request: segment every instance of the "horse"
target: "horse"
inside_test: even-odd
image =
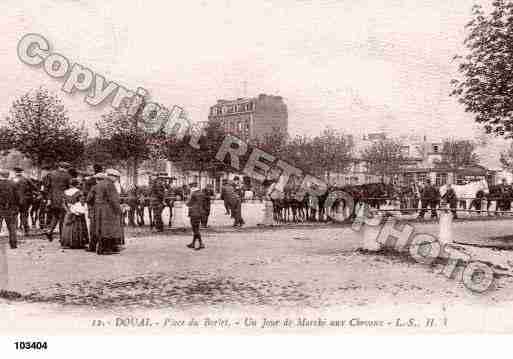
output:
[[[482,190],[485,195],[489,193],[489,189],[487,181],[485,179],[481,179],[464,185],[451,185],[459,201],[464,204],[464,209],[471,208],[472,201],[476,198],[478,192]],[[439,188],[440,195],[443,196],[447,190],[447,185],[445,184]]]
[[[502,185],[491,185],[489,188],[489,193],[485,195],[487,202],[487,207],[486,209],[489,216],[490,214],[490,208],[493,202],[495,202],[495,214],[497,214],[497,211],[510,211],[511,207],[511,203],[513,195],[512,190],[510,186],[505,187]]]

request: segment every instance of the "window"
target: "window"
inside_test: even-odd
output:
[[[437,173],[435,182],[436,186],[442,186],[446,184],[447,182],[447,173]]]
[[[418,173],[417,176],[417,182],[420,183],[426,183],[426,181],[428,177],[427,178],[427,173]]]

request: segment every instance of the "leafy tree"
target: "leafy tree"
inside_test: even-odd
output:
[[[267,153],[272,155],[276,157],[283,157],[286,148],[287,142],[287,135],[278,129],[274,129],[271,133],[267,134],[262,138],[258,138],[252,141],[251,140],[251,144],[259,148]]]
[[[11,141],[9,145],[16,149],[32,161],[37,169],[40,178],[42,166],[51,166],[59,161],[67,161],[79,165],[84,151],[84,134],[82,130],[71,125],[66,111],[59,98],[42,88],[29,92],[13,102],[7,122],[8,126],[8,132],[11,136]]]
[[[110,141],[105,139],[97,138],[93,138],[87,142],[85,146],[84,157],[85,164],[90,165],[97,163],[101,164],[104,166],[113,166],[119,162],[113,157],[112,152],[110,148]]]
[[[504,0],[494,0],[489,14],[485,12],[482,6],[473,6],[473,18],[466,26],[469,33],[464,42],[468,52],[465,56],[456,56],[455,58],[459,63],[459,72],[461,77],[452,81],[454,87],[452,93],[464,105],[466,111],[475,114],[475,121],[483,124],[487,132],[511,138],[513,134],[513,17],[513,2]]]
[[[145,129],[142,113],[145,103],[144,100],[132,115],[128,106],[121,106],[102,116],[101,120],[97,124],[99,144],[104,157],[107,153],[112,160],[127,168],[133,184],[137,184],[138,172],[138,168],[141,162],[150,158],[151,152],[151,144],[154,134]]]
[[[347,169],[347,167],[352,163],[352,152],[354,145],[352,137],[328,128],[323,131],[321,135],[313,138],[310,146],[312,150],[312,158],[315,162],[310,165],[314,171],[314,173],[325,178],[328,183],[330,183],[331,175],[333,173],[340,173]]]
[[[444,140],[442,147],[442,161],[437,165],[443,166],[456,167],[478,165],[479,163],[479,156],[475,153],[476,145],[472,141],[468,140]]]
[[[15,145],[13,139],[13,133],[8,127],[4,126],[0,128],[0,153],[4,154],[5,156],[9,151],[9,150],[13,149]]]
[[[222,129],[218,123],[210,121],[203,128],[201,132],[195,135],[199,137],[197,142],[198,148],[191,146],[191,140],[192,132],[182,137],[178,137],[174,135],[169,135],[163,143],[164,157],[172,162],[183,171],[197,171],[201,182],[202,174],[208,174],[215,178],[219,172],[228,170],[228,165],[216,159],[216,155],[223,142],[225,135]]]
[[[313,146],[313,142],[311,138],[307,136],[298,135],[288,142],[283,152],[284,158],[291,164],[292,164],[298,168],[300,168],[306,173],[312,174],[316,174],[318,164],[316,162],[316,156],[313,155],[314,150]]]
[[[401,148],[402,146],[400,142],[392,139],[381,139],[374,142],[368,147],[361,152],[362,159],[367,163],[368,169],[371,173],[379,174],[383,180],[386,175],[389,175],[398,170],[408,161],[403,155]]]

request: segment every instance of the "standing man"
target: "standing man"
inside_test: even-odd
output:
[[[16,184],[17,194],[18,192],[20,221],[21,227],[24,231],[25,235],[29,235],[29,209],[32,204],[34,196],[37,191],[36,187],[31,180],[25,177],[23,173],[23,169],[19,167],[14,167],[15,176],[13,182]]]
[[[163,227],[162,213],[164,208],[165,193],[166,193],[165,187],[163,183],[163,179],[157,176],[151,181],[150,192],[150,202],[151,210],[153,213],[153,218],[155,227],[158,232],[163,232],[164,228]]]
[[[119,252],[119,245],[123,243],[124,237],[123,229],[121,225],[121,214],[120,199],[114,183],[119,179],[120,173],[114,169],[109,169],[105,171],[106,176],[97,183],[89,193],[87,201],[89,203],[94,202],[94,219],[92,222],[94,233],[94,244],[97,254],[104,254],[106,251]]]
[[[427,179],[426,184],[422,191],[421,196],[421,202],[422,208],[419,214],[418,219],[424,219],[425,212],[427,211],[427,207],[429,206],[431,210],[431,219],[437,218],[436,207],[439,200],[439,196],[440,196],[439,192],[436,187],[434,187],[429,179]]]
[[[449,205],[452,213],[453,215],[453,219],[458,219],[456,211],[457,205],[458,200],[455,192],[450,183],[447,184],[447,189],[445,193],[442,197],[442,199],[446,201]]]
[[[201,221],[205,214],[205,196],[203,191],[198,188],[196,182],[191,185],[191,193],[189,201],[187,203],[189,210],[188,212],[193,233],[193,241],[186,246],[192,249],[199,250],[205,248],[204,244],[203,244],[200,232],[200,227]],[[197,240],[199,242],[199,246],[197,248],[195,245]]]
[[[234,218],[234,222],[233,227],[238,227],[236,226],[242,227],[245,223],[242,217],[241,209],[242,205],[242,199],[240,193],[237,189],[235,184],[231,182],[232,191],[228,192],[229,203],[232,216]]]
[[[87,205],[88,209],[89,231],[89,242],[87,248],[88,251],[95,251],[96,247],[96,241],[94,229],[95,228],[94,221],[94,217],[95,187],[99,181],[104,178],[103,167],[98,164],[94,164],[93,169],[94,175],[89,177],[86,179],[83,187]]]
[[[509,194],[509,187],[505,178],[503,178],[502,181],[501,185],[499,185],[499,193],[500,199],[498,202],[498,206],[501,212],[502,211],[508,211],[510,207],[511,200]],[[501,213],[502,216],[505,213]]]
[[[51,216],[51,221],[49,227],[45,233],[50,243],[53,239],[53,233],[57,225],[59,225],[59,233],[61,234],[65,214],[64,199],[64,191],[70,187],[70,183],[72,178],[68,171],[71,166],[65,162],[59,162],[57,171],[52,171],[46,178],[45,189],[48,193],[49,207],[49,212]]]
[[[243,186],[238,176],[235,176],[234,178],[233,185],[236,193],[237,193],[241,200],[241,203],[244,197],[244,191]]]
[[[229,206],[228,196],[228,192],[231,191],[231,188],[228,188],[229,184],[228,185],[228,180],[224,179],[223,178],[222,185],[221,194],[220,199],[222,199],[224,203],[225,210],[225,214],[227,215],[231,215],[230,204]]]
[[[204,199],[204,211],[203,216],[201,221],[201,225],[204,229],[208,227],[208,221],[211,210],[211,201],[214,194],[213,188],[211,184],[207,184],[205,188],[203,189]]]
[[[0,229],[4,220],[8,230],[10,247],[13,249],[17,248],[16,225],[16,215],[18,210],[19,200],[16,185],[8,179],[9,175],[9,170],[0,169]]]

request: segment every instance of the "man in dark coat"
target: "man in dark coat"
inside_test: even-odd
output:
[[[447,184],[447,189],[445,193],[442,197],[442,198],[445,202],[449,204],[454,219],[458,219],[456,210],[458,200],[455,192],[450,183]]]
[[[98,182],[104,178],[103,167],[98,164],[94,164],[93,169],[94,175],[86,178],[84,182],[83,189],[84,194],[88,208],[89,230],[89,243],[87,247],[87,251],[95,251],[96,247],[96,242],[94,228],[94,199],[95,197],[94,192],[94,188]]]
[[[241,226],[245,223],[242,218],[241,207],[242,206],[240,194],[235,187],[235,184],[232,182],[228,182],[227,186],[225,186],[225,196],[229,206],[232,218],[234,219],[233,227]]]
[[[239,177],[237,176],[235,176],[233,180],[233,186],[235,190],[235,191],[241,200],[241,202],[243,201],[244,193],[244,189]]]
[[[229,190],[231,193],[231,188],[228,188],[228,180],[223,180],[222,182],[222,186],[220,199],[222,199],[224,203],[225,211],[226,211],[225,214],[230,215],[231,215],[229,202],[228,199],[229,195],[228,194]]]
[[[93,173],[95,173],[91,176],[86,177],[83,184],[83,191],[86,196],[93,187],[97,184],[98,180],[97,174],[103,173],[103,168],[102,166],[98,164],[94,164],[93,167]]]
[[[192,249],[199,250],[205,248],[201,238],[200,229],[201,220],[205,214],[205,196],[203,191],[196,187],[196,184],[192,185],[190,198],[187,204],[189,208],[188,214],[190,218],[190,221],[193,233],[193,241],[186,246]],[[199,246],[197,248],[195,245],[197,240],[199,242]]]
[[[23,173],[23,169],[19,167],[14,167],[15,176],[13,181],[16,185],[18,194],[19,204],[19,211],[21,228],[24,230],[25,235],[29,235],[29,210],[36,192],[38,191],[34,183],[29,179],[25,177]]]
[[[419,214],[418,218],[423,219],[429,205],[431,211],[431,218],[437,218],[436,207],[439,200],[440,196],[438,189],[432,185],[429,179],[426,181],[426,185],[423,189],[421,193],[421,204],[422,208]]]
[[[62,233],[62,227],[65,214],[64,199],[64,191],[70,187],[71,176],[68,172],[70,165],[65,162],[60,162],[56,171],[52,171],[45,179],[46,183],[44,184],[45,190],[48,194],[49,208],[49,213],[51,217],[50,225],[45,234],[50,242],[53,240],[53,233],[57,225],[59,225],[59,232]]]
[[[18,193],[16,186],[13,182],[8,179],[9,175],[9,171],[1,169],[0,172],[0,229],[4,220],[8,230],[10,247],[13,249],[17,248],[16,225],[16,216],[18,209],[19,202]]]
[[[163,181],[163,179],[158,176],[152,179],[150,187],[150,206],[153,213],[153,219],[155,227],[158,232],[162,232],[164,230],[163,226],[162,213],[164,208],[165,202],[164,204],[166,191]]]
[[[87,203],[93,203],[93,210],[94,218],[91,224],[93,227],[93,237],[89,249],[94,246],[98,254],[102,254],[106,251],[111,251],[115,252],[119,251],[119,246],[123,241],[124,236],[121,221],[121,210],[119,194],[114,184],[119,176],[119,172],[112,169],[105,171],[106,176],[97,183],[90,191],[87,198]]]
[[[501,212],[502,211],[509,211],[511,207],[511,202],[510,189],[507,183],[506,179],[503,178],[502,181],[501,185],[498,186],[499,190],[499,197],[498,206]]]
[[[214,192],[211,184],[207,184],[207,186],[203,189],[204,199],[204,213],[201,221],[201,225],[204,229],[208,227],[208,221],[211,210],[211,202],[213,195],[214,197]]]

